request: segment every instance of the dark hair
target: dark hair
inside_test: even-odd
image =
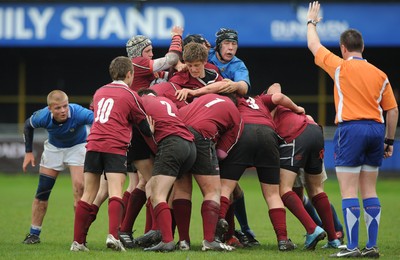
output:
[[[137,93],[140,96],[151,94],[152,94],[156,96],[157,96],[156,90],[155,92],[153,89],[146,88],[142,88],[138,90]]]
[[[238,42],[238,32],[235,30],[231,29],[221,28],[216,34],[215,36],[217,37],[216,40],[216,49],[219,50],[221,42],[225,40],[235,41]]]
[[[233,93],[218,93],[219,95],[228,97],[235,105],[237,107],[238,105],[237,96],[235,92],[231,92]]]
[[[348,29],[341,34],[340,39],[340,44],[343,45],[351,52],[355,51],[356,52],[362,52],[363,50],[364,44],[363,39],[361,34],[358,30],[352,29]]]
[[[198,34],[190,34],[186,36],[183,40],[183,46],[186,46],[188,43],[193,42],[202,44],[207,42],[206,41],[204,37],[202,35]]]
[[[111,77],[112,80],[123,80],[125,79],[128,72],[131,71],[133,74],[133,65],[131,61],[128,57],[122,56],[118,56],[111,61],[109,68],[109,73]]]

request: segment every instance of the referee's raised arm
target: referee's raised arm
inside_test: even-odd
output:
[[[318,49],[322,46],[318,35],[316,27],[317,27],[317,23],[321,21],[323,17],[318,17],[320,6],[319,1],[315,1],[309,4],[309,9],[307,15],[307,41],[308,47],[313,54],[315,56]]]

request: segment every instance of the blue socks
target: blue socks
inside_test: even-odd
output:
[[[359,226],[360,210],[360,206],[358,198],[350,198],[346,199],[342,199],[342,207],[345,225],[346,226],[348,242],[347,244],[347,248],[351,250],[356,248],[358,247],[359,237]]]
[[[35,236],[40,236],[41,230],[41,226],[37,226],[31,225],[30,232],[30,234],[37,235]]]
[[[366,245],[367,248],[371,248],[377,245],[377,239],[379,227],[381,212],[381,207],[379,199],[376,197],[372,197],[374,198],[368,198],[363,200],[364,214],[364,218],[365,220],[368,237],[368,241]]]
[[[335,228],[335,231],[343,231],[343,227],[338,217],[335,209],[333,205],[331,203],[331,209],[333,217],[334,224]]]
[[[313,220],[318,226],[322,227],[322,223],[314,207],[308,197],[304,195],[303,198],[303,203],[304,207],[310,216]]]
[[[250,230],[248,223],[246,211],[244,196],[244,194],[241,194],[243,195],[239,197],[234,200],[234,213],[241,227],[242,232],[244,232]]]

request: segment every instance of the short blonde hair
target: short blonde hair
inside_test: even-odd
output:
[[[58,103],[66,101],[68,101],[68,97],[66,93],[60,90],[54,90],[50,92],[47,97],[47,102],[48,106],[50,106],[54,103]]]

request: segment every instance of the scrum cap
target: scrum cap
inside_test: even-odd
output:
[[[136,35],[138,36],[133,36],[126,44],[126,48],[127,54],[129,58],[141,57],[142,55],[143,49],[144,49],[148,46],[152,45],[152,44],[151,40],[147,37],[142,35]]]
[[[190,34],[186,36],[183,40],[183,46],[184,46],[191,42],[199,43],[201,44],[206,43],[206,41],[204,37],[202,35],[198,34]]]
[[[238,42],[238,32],[232,29],[221,28],[216,34],[216,46],[218,50],[222,41],[227,40],[234,41]]]

